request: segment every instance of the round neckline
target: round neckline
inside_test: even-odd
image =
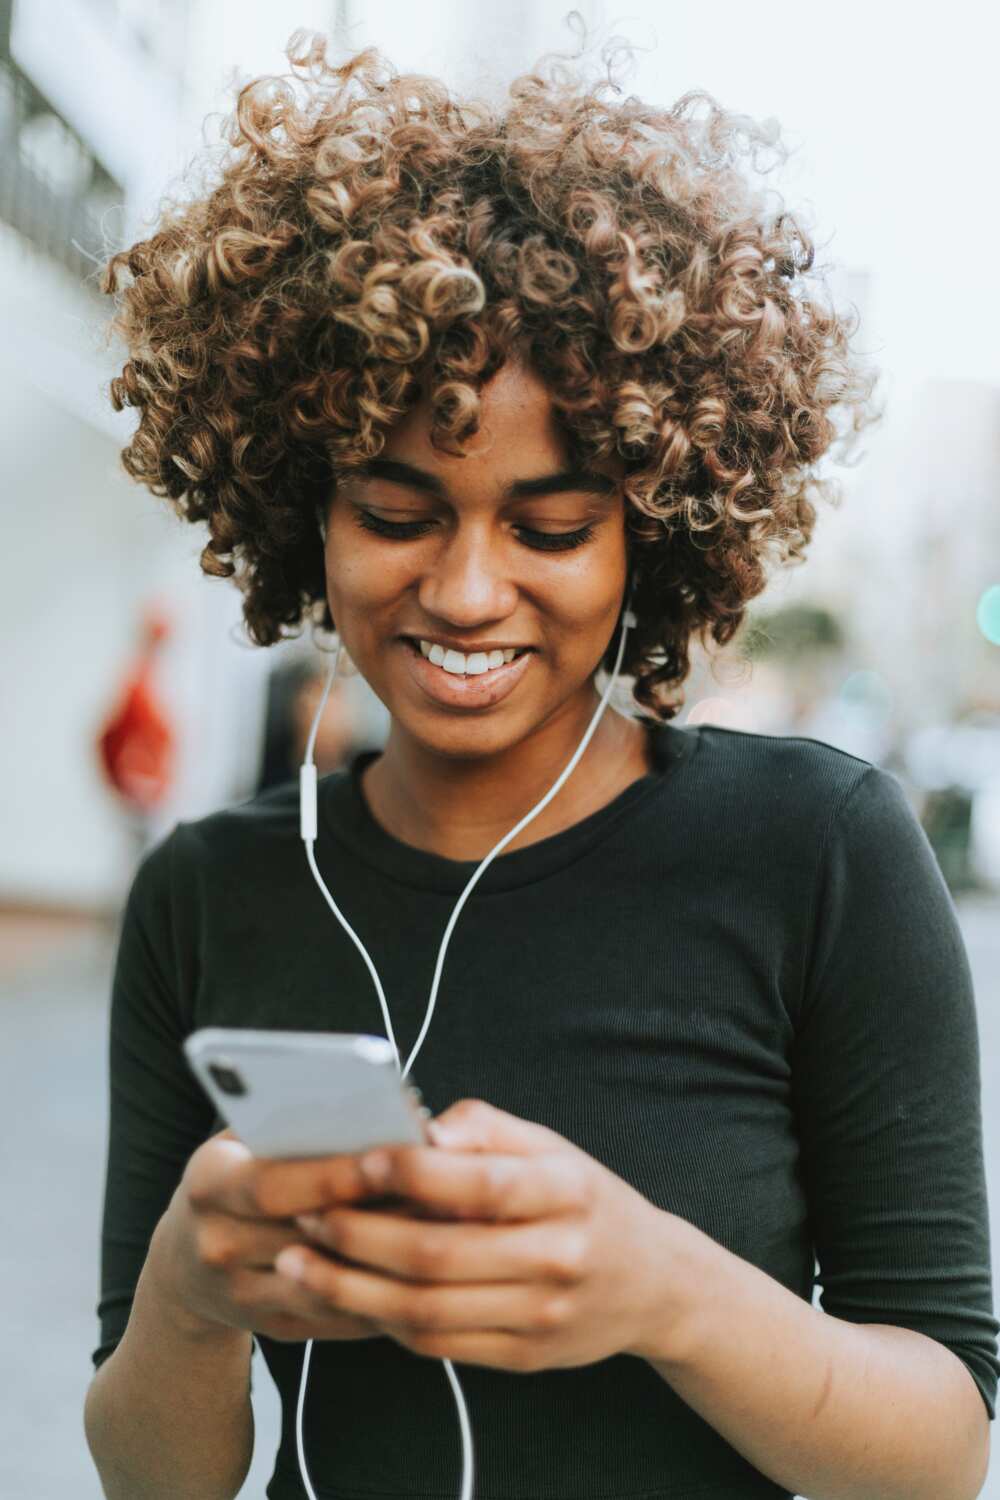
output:
[[[358,751],[348,765],[320,779],[318,791],[323,829],[362,862],[401,884],[444,894],[460,894],[482,860],[455,860],[408,843],[392,834],[373,816],[362,788],[361,777],[368,766],[382,753],[380,748]],[[668,781],[674,769],[689,756],[697,742],[697,735],[672,723],[649,724],[653,769],[637,778],[603,806],[560,831],[515,850],[499,854],[486,869],[474,889],[484,894],[505,891],[539,880],[569,864],[607,836],[615,826]]]

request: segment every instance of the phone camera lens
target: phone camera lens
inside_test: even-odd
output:
[[[233,1067],[217,1063],[209,1063],[207,1069],[221,1090],[228,1095],[240,1096],[247,1093],[246,1087],[238,1071]]]

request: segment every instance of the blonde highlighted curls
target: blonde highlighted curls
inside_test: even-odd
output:
[[[209,531],[200,564],[207,574],[237,577],[249,637],[264,646],[296,632],[320,600],[326,625],[324,562],[315,518],[334,477],[367,461],[427,387],[432,392],[434,445],[453,453],[478,429],[480,388],[508,357],[525,357],[546,382],[573,457],[584,463],[618,455],[625,463],[626,520],[639,626],[629,634],[624,670],[635,677],[635,701],[664,721],[679,711],[692,637],[725,645],[766,583],[768,561],[801,562],[815,525],[817,497],[840,499],[813,469],[836,441],[847,451],[868,421],[874,378],[848,348],[855,327],[808,284],[815,253],[808,234],[740,171],[740,155],[785,157],[774,126],[724,112],[704,91],[689,92],[668,110],[625,97],[610,77],[591,86],[563,64],[542,65],[513,81],[502,109],[455,97],[435,78],[398,73],[375,48],[332,66],[322,37],[297,31],[288,45],[289,75],[257,78],[241,89],[224,135],[229,147],[213,186],[197,199],[165,206],[154,234],[111,256],[101,277],[130,357],[110,386],[114,408],[137,407],[141,420],[121,459],[127,472]]]

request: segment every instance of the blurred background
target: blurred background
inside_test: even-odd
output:
[[[440,74],[455,88],[493,95],[548,48],[574,48],[562,0],[509,0],[496,8],[445,0],[297,0],[0,0],[0,393],[0,702],[0,1100],[7,1117],[0,1148],[12,1212],[0,1248],[5,1326],[20,1369],[0,1405],[0,1491],[16,1499],[101,1495],[82,1437],[82,1406],[96,1340],[97,1258],[106,1130],[105,1059],[108,992],[120,906],[141,850],[174,825],[295,775],[324,663],[309,636],[262,651],[246,643],[235,586],[200,574],[201,536],[125,476],[117,460],[135,417],[112,412],[106,389],[122,358],[103,338],[110,307],[96,288],[99,262],[151,224],[159,197],[217,135],[239,82],[286,66],[282,51],[295,26],[327,31],[337,56],[375,42],[398,67]],[[626,12],[594,0],[576,7],[598,41],[623,34],[637,49],[628,91],[667,106],[689,88],[706,87],[725,108],[779,121],[793,156],[769,178],[812,230],[834,299],[861,313],[856,345],[880,368],[884,422],[866,435],[851,467],[830,466],[845,495],[839,509],[823,505],[807,565],[780,573],[753,607],[751,629],[715,668],[698,656],[678,724],[709,721],[759,733],[816,737],[895,772],[930,839],[956,903],[977,985],[991,1204],[1000,1185],[1000,1121],[996,1099],[1000,995],[1000,315],[991,263],[1000,232],[993,91],[998,23],[973,0],[942,9],[843,0],[833,9],[634,0]],[[316,756],[322,773],[385,736],[386,711],[356,676],[331,697]],[[256,1360],[259,1437],[246,1495],[262,1496],[277,1436],[273,1390]],[[1000,1463],[983,1494],[1000,1498]]]

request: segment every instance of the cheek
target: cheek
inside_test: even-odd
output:
[[[330,538],[326,556],[327,593],[335,619],[339,605],[341,614],[367,613],[395,600],[412,583],[411,572],[403,558],[387,555],[385,549],[376,549],[365,546],[363,537],[360,546],[353,536],[341,537],[335,535]]]
[[[610,629],[618,613],[626,580],[626,560],[624,548],[616,538],[603,545],[594,545],[586,557],[587,547],[579,549],[581,555],[561,569],[557,583],[548,590],[549,607],[571,649],[579,649],[582,654],[591,653],[594,635]]]

